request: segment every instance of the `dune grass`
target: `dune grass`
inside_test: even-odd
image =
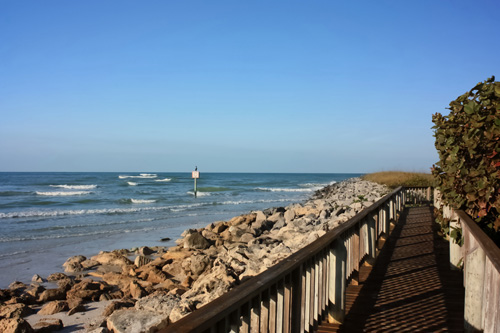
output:
[[[431,174],[423,173],[410,172],[396,171],[386,171],[382,172],[378,172],[364,175],[361,178],[365,180],[370,181],[389,186],[391,188],[395,188],[399,186],[433,186],[434,182]]]

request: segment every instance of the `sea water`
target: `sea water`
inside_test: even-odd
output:
[[[190,173],[149,172],[145,173],[0,173],[0,288],[5,288],[14,280],[29,282],[35,273],[45,277],[51,273],[63,271],[61,266],[70,256],[79,255],[92,256],[101,251],[144,246],[173,246],[184,229],[204,227],[213,222],[223,220],[255,210],[286,205],[306,200],[317,190],[328,185],[360,174],[298,174],[202,173],[197,185],[198,195],[194,197],[194,182]],[[169,237],[172,241],[160,241]]]

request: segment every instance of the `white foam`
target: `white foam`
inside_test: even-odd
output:
[[[138,199],[130,199],[131,202],[135,204],[141,204],[154,203],[157,201],[155,200]]]
[[[141,173],[140,176],[146,178],[155,178],[158,176],[155,174]]]
[[[50,187],[58,188],[71,189],[85,190],[94,189],[98,186],[96,185],[50,185]]]
[[[197,196],[200,197],[210,196],[211,194],[208,192],[201,192],[197,191]],[[194,196],[194,191],[189,191],[186,193]]]
[[[300,189],[286,188],[266,188],[260,187],[255,189],[262,191],[279,192],[312,192],[315,190],[312,188],[304,188]]]
[[[37,195],[46,196],[76,196],[87,195],[93,192],[88,191],[78,191],[58,192],[43,192],[37,191],[36,193]]]
[[[139,175],[118,175],[119,179],[136,178],[144,178],[142,179],[149,178],[156,178],[157,176],[156,174],[152,174],[142,173]]]
[[[136,186],[139,184],[135,182],[127,182],[128,185],[132,186]]]
[[[171,181],[171,178],[167,178],[163,179],[158,179],[154,181],[161,182],[167,182]]]

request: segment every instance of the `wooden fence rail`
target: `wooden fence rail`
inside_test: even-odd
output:
[[[344,317],[345,303],[345,291],[348,283],[358,281],[359,268],[367,258],[375,258],[379,249],[379,240],[386,238],[390,230],[390,223],[396,221],[407,199],[414,203],[430,200],[431,189],[399,187],[340,226],[328,232],[320,238],[267,270],[236,287],[229,292],[167,327],[163,332],[268,332],[272,333],[293,332],[312,332],[321,321],[342,322]]]
[[[460,210],[455,211],[449,208],[446,209],[452,220],[450,224],[457,228],[461,228],[464,242],[461,247],[456,244],[453,239],[450,239],[450,260],[451,265],[459,268],[463,268],[465,293],[464,326],[466,332],[500,332],[500,249],[496,245],[466,213]]]

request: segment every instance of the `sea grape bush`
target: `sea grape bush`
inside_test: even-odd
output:
[[[463,210],[477,221],[485,231],[496,239],[498,245],[500,230],[500,82],[495,82],[494,76],[484,82],[479,83],[471,90],[450,103],[450,113],[446,117],[437,112],[432,118],[435,140],[435,145],[439,155],[439,161],[432,167],[432,173],[435,179],[437,188],[441,191],[444,202],[454,208]]]

